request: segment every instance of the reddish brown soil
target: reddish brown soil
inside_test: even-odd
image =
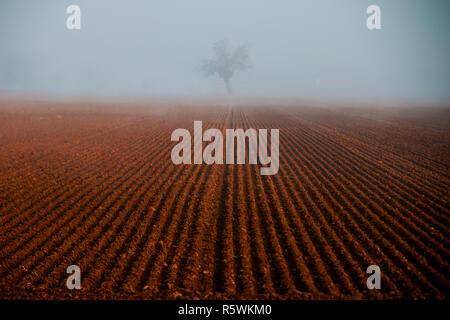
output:
[[[0,298],[143,298],[150,299],[193,298],[279,298],[283,299],[346,298],[449,298],[450,278],[449,246],[450,126],[450,108],[423,107],[386,109],[377,108],[293,106],[236,104],[232,107],[222,107],[206,102],[199,106],[160,101],[151,104],[27,102],[2,101],[0,105]],[[193,129],[193,120],[202,120],[204,128],[280,128],[280,172],[273,176],[260,176],[259,165],[174,165],[171,161],[171,132],[177,128]],[[74,292],[66,288],[66,267],[73,264],[80,265],[82,273],[82,289]],[[366,268],[372,264],[380,265],[383,289],[370,291],[366,286]]]

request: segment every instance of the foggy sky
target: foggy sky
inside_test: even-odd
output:
[[[72,0],[0,0],[0,92],[35,93],[76,96],[204,96],[222,94],[226,91],[219,77],[205,78],[198,70],[201,59],[210,57],[212,42],[226,38],[231,44],[250,43],[251,69],[236,74],[231,81],[236,95],[314,98],[404,98],[412,100],[450,102],[450,0],[308,0]],[[382,30],[369,31],[366,27],[366,7],[374,3],[381,7]],[[66,7],[74,3],[81,7],[82,30],[71,31],[66,28]]]

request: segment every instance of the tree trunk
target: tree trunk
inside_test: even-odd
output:
[[[228,95],[231,95],[232,93],[231,85],[230,83],[230,79],[225,79],[225,81],[224,79],[227,90]]]

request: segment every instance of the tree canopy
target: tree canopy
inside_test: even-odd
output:
[[[202,60],[201,69],[206,76],[211,76],[217,74],[225,83],[228,93],[231,94],[231,86],[230,81],[235,71],[239,71],[244,70],[250,67],[248,49],[248,44],[242,44],[238,46],[233,50],[230,49],[229,41],[225,39],[224,40],[218,41],[213,44],[213,58]]]

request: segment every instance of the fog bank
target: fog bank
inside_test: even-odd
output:
[[[450,102],[450,43],[448,35],[450,28],[450,2],[446,0],[439,1],[413,0],[340,0],[301,1],[295,0],[193,0],[149,1],[91,0],[51,1],[1,0],[0,8],[0,92],[11,92],[23,94],[38,93],[62,96],[113,96],[136,97],[169,96],[206,96],[224,94],[225,89],[220,77],[203,77],[198,67],[201,59],[211,56],[211,44],[220,39],[228,39],[232,45],[248,43],[252,68],[234,75],[231,81],[234,94],[240,96],[295,97],[309,99],[406,99],[419,101]],[[382,29],[369,31],[366,26],[366,7],[375,3],[381,7]],[[71,3],[81,7],[81,30],[67,30],[66,25],[66,9]]]

